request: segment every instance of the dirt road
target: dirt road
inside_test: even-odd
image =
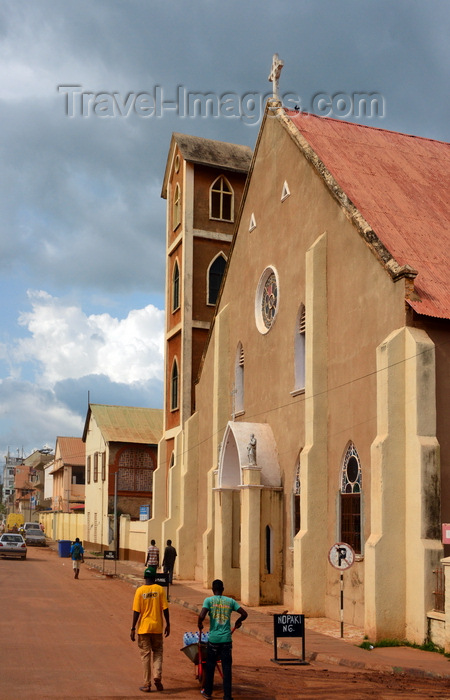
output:
[[[46,698],[144,698],[144,694],[139,692],[141,669],[137,646],[130,641],[131,607],[134,589],[131,584],[117,579],[105,578],[86,564],[82,567],[79,580],[74,580],[70,561],[47,549],[30,549],[28,560],[0,560],[0,698],[7,700]],[[289,667],[277,666],[271,662],[272,647],[236,631],[233,641],[233,656],[234,700],[284,700],[288,698],[334,700],[351,700],[405,698],[435,698],[450,700],[450,686],[448,680],[403,677],[367,672],[341,670],[337,667],[319,665]],[[198,684],[194,677],[194,666],[181,652],[183,632],[196,629],[196,615],[182,606],[171,605],[171,636],[165,640],[163,678],[165,691],[151,696],[187,699],[200,697]],[[214,693],[215,698],[223,697],[218,684]]]

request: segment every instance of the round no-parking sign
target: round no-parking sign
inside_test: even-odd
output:
[[[355,553],[351,546],[345,543],[336,543],[331,548],[328,555],[329,561],[332,565],[334,567],[342,571],[348,569],[353,565],[355,558]]]

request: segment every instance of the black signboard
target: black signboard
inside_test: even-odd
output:
[[[104,550],[103,555],[104,560],[115,560],[117,559],[117,555],[115,551],[105,551]]]
[[[159,573],[154,574],[155,579],[155,583],[159,585],[169,587],[169,574]]]
[[[117,575],[117,552],[114,550],[103,550],[103,567],[102,574],[108,577],[113,577]],[[110,571],[105,571],[105,561],[114,561],[114,574]]]
[[[276,637],[304,637],[304,615],[283,613],[274,615],[274,633]]]
[[[304,665],[308,663],[305,659],[305,619],[303,614],[286,613],[274,614],[274,657],[272,661],[279,664],[292,665]],[[286,658],[282,659],[278,658],[277,654],[278,650],[277,645],[277,638],[302,638],[302,659],[292,658],[288,659]]]

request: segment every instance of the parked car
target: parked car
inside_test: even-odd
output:
[[[0,536],[0,557],[8,557],[6,556],[19,557],[25,560],[27,553],[27,547],[24,538],[19,533],[5,533]]]
[[[24,526],[25,531],[29,529],[41,529],[40,526],[41,525],[37,522],[25,522],[23,528]]]
[[[27,545],[38,546],[46,546],[46,538],[44,532],[39,528],[31,528],[25,529],[25,541]]]

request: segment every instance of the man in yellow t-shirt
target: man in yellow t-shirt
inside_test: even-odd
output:
[[[133,618],[130,638],[134,643],[135,639],[136,625],[138,636],[138,645],[143,666],[144,685],[139,689],[143,692],[151,692],[152,668],[153,664],[153,678],[156,690],[163,691],[162,681],[163,637],[164,619],[165,621],[164,637],[170,636],[170,622],[168,605],[164,589],[155,583],[155,574],[146,569],[144,573],[145,584],[136,589],[133,604]]]

